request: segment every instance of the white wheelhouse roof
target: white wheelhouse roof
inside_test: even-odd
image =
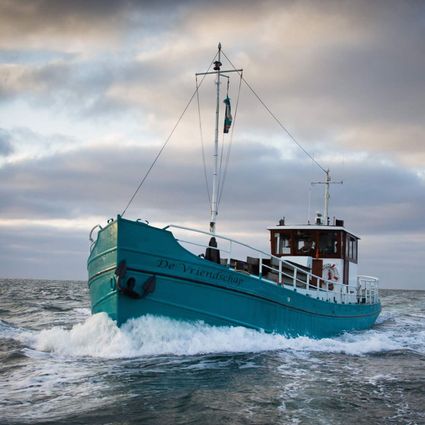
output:
[[[348,231],[345,227],[341,226],[325,225],[319,225],[313,224],[315,225],[280,225],[267,227],[267,230],[309,230],[332,231],[343,231],[353,236],[358,239],[360,239],[359,237]]]

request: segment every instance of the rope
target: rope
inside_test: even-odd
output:
[[[200,136],[202,152],[203,168],[206,187],[207,194],[209,201],[210,205],[211,203],[211,198],[209,188],[209,184],[208,180],[206,167],[205,152],[203,136],[202,124],[201,119],[200,103],[199,94],[198,77],[196,76],[197,99],[198,115],[199,124],[200,132]]]
[[[281,128],[300,149],[325,173],[328,171],[319,164],[314,158],[295,138],[289,131],[282,123],[273,113],[269,108],[254,90],[251,86],[242,75],[242,73],[240,73],[241,78],[254,95],[263,106],[266,110],[277,123]],[[229,62],[235,71],[237,71],[236,68],[227,56],[222,50],[221,52],[223,55]]]
[[[204,75],[199,85],[191,96],[184,109],[173,128],[160,149],[141,181],[137,188],[131,197],[128,203],[120,215],[123,216],[133,201],[135,197],[146,180],[154,166],[173,135],[180,122],[187,110],[203,82],[205,75]],[[214,57],[209,66],[206,72],[208,72],[215,60],[218,54],[218,52]]]

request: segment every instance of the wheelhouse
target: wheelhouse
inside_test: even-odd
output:
[[[326,225],[320,224],[320,219],[316,225],[287,226],[282,218],[277,226],[269,227],[271,247],[271,254],[278,257],[285,257],[286,260],[311,270],[314,275],[321,276],[326,279],[345,284],[355,284],[357,277],[358,249],[358,237],[346,230],[342,220],[335,220],[334,225]]]

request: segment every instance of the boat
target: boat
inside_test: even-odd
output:
[[[270,251],[260,249],[218,233],[216,228],[218,191],[217,165],[220,89],[220,80],[232,71],[242,75],[242,69],[222,70],[221,56],[222,51],[219,45],[213,70],[197,74],[204,76],[215,75],[217,92],[214,152],[214,166],[209,230],[198,229],[172,224],[162,227],[156,227],[143,220],[130,220],[119,214],[104,225],[95,225],[90,233],[91,246],[88,261],[88,283],[93,314],[105,312],[120,326],[130,320],[146,315],[162,316],[182,321],[201,322],[215,326],[241,326],[269,333],[276,333],[291,337],[304,336],[319,338],[334,336],[344,332],[364,330],[373,326],[381,310],[377,277],[358,275],[358,237],[346,228],[343,220],[329,218],[328,205],[331,180],[329,170],[321,167],[324,172],[325,202],[323,214],[318,213],[313,221],[302,225],[289,225],[283,217],[268,228],[270,236]],[[225,132],[231,124],[230,102],[226,96]]]

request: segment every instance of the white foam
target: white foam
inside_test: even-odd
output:
[[[104,313],[99,313],[88,318],[85,322],[75,325],[70,331],[60,327],[56,327],[36,333],[26,334],[26,342],[36,350],[70,356],[85,356],[107,358],[130,358],[151,355],[191,355],[211,353],[256,352],[275,350],[290,350],[294,352],[314,352],[343,353],[351,355],[361,355],[373,352],[386,351],[403,348],[384,334],[374,330],[353,334],[346,334],[340,337],[317,340],[305,337],[287,338],[280,335],[268,334],[240,327],[212,327],[201,322],[193,323],[186,323],[166,318],[147,316],[129,321],[120,328]]]
[[[80,315],[85,317],[89,317],[91,314],[91,309],[89,308],[73,308],[74,312]]]
[[[352,334],[348,333],[336,338],[327,338],[316,340],[304,337],[300,337],[289,341],[296,341],[297,349],[305,351],[317,351],[329,353],[341,353],[351,355],[362,355],[370,353],[384,352],[402,348],[399,344],[393,341],[388,335],[372,330]]]

